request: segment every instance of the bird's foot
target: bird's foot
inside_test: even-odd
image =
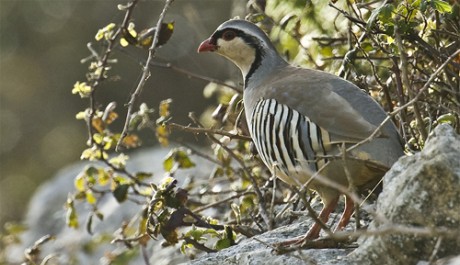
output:
[[[314,226],[304,235],[279,242],[273,245],[274,248],[277,253],[283,253],[295,250],[303,247],[306,245],[308,245],[307,242],[311,242],[318,238],[319,236],[319,229],[317,232]]]
[[[297,237],[282,241],[275,244],[276,247],[284,248],[293,247],[300,247],[305,240],[305,236],[301,236]]]
[[[318,238],[313,239],[309,239],[307,235],[298,237],[287,240],[277,243],[273,245],[274,251],[277,254],[282,254],[290,252],[301,249],[314,249],[335,248],[355,248],[356,246],[351,244],[352,242],[347,239],[338,240],[334,238],[330,237]]]

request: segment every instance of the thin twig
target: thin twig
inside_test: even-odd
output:
[[[401,75],[403,87],[405,88],[409,95],[414,96],[414,90],[413,90],[409,80],[408,65],[409,65],[406,53],[402,43],[402,38],[398,26],[398,17],[394,28],[395,35],[395,42],[399,49],[400,61]],[[414,102],[413,107],[414,112],[416,120],[417,120],[416,124],[419,132],[422,138],[422,142],[425,142],[428,135],[426,131],[424,122],[418,106],[416,101]]]
[[[211,203],[195,209],[194,210],[195,213],[198,213],[210,208],[214,207],[223,203],[225,203],[234,199],[239,198],[246,195],[250,194],[254,194],[256,192],[250,191],[245,191],[245,192],[234,195],[224,199],[218,201],[213,203]]]
[[[226,131],[213,129],[211,128],[194,127],[188,126],[184,126],[179,124],[173,123],[168,123],[167,122],[166,127],[177,129],[188,132],[200,134],[200,133],[205,134],[215,134],[229,137],[231,139],[236,139],[240,140],[251,141],[251,137],[244,135],[237,134]]]
[[[331,3],[328,4],[328,5],[336,10],[341,13],[345,17],[352,22],[353,22],[357,25],[367,26],[367,23],[359,19],[352,16],[345,11],[340,9],[333,4]]]
[[[346,151],[348,152],[372,140],[379,132],[382,127],[394,116],[403,110],[417,102],[421,96],[430,86],[433,81],[437,76],[449,63],[452,60],[460,53],[460,49],[459,49],[446,59],[446,60],[429,78],[424,85],[412,99],[405,104],[397,108],[386,117],[374,131],[370,136],[363,140],[350,147]]]
[[[434,263],[434,261],[439,251],[441,244],[443,240],[443,238],[441,235],[439,238],[438,236],[436,243],[430,256],[428,260],[428,264],[431,265],[435,264]]]
[[[149,66],[153,59],[157,50],[157,45],[159,37],[161,25],[162,25],[165,15],[168,9],[174,0],[166,0],[162,11],[158,19],[156,26],[156,31],[154,35],[152,43],[149,49],[149,53],[147,59],[143,68],[142,75],[138,84],[135,90],[132,94],[130,100],[127,105],[128,109],[126,117],[125,124],[120,137],[117,143],[116,147],[116,151],[118,151],[121,145],[123,140],[128,134],[128,130],[134,105],[137,99],[141,93],[145,85],[147,80],[150,76],[150,70]]]
[[[255,191],[258,198],[258,203],[260,214],[262,218],[270,231],[272,228],[272,224],[265,208],[265,200],[258,186],[257,182],[242,160],[231,151],[228,147],[224,145],[216,138],[212,135],[208,133],[207,136],[215,143],[219,145],[234,159],[239,163],[242,169],[247,175],[250,179],[252,183],[254,191]],[[198,120],[192,112],[189,115],[193,122],[200,126],[202,126]]]
[[[183,239],[187,244],[191,244],[192,245],[197,249],[203,251],[207,253],[213,253],[218,251],[210,248],[209,248],[203,244],[202,244],[195,240],[189,237],[183,237]]]
[[[132,2],[128,3],[126,11],[125,16],[122,23],[113,36],[108,40],[108,45],[102,57],[98,61],[98,65],[100,69],[99,75],[96,79],[91,81],[91,92],[89,97],[90,103],[90,111],[89,116],[87,121],[87,125],[89,137],[88,141],[91,145],[94,144],[93,133],[94,135],[94,129],[92,124],[94,116],[96,112],[96,106],[95,93],[99,84],[103,81],[107,70],[108,61],[113,50],[114,45],[116,45],[116,41],[122,33],[123,29],[127,27],[131,17],[134,9],[138,2],[138,0],[133,0]],[[90,49],[89,50],[94,54],[94,50]],[[88,43],[88,48],[92,47]],[[97,55],[96,58],[100,58]]]
[[[191,154],[196,155],[209,161],[212,163],[217,164],[215,165],[223,166],[223,163],[212,157],[208,154],[200,151],[196,148],[192,146],[181,140],[170,139],[170,141],[181,145],[182,146],[190,150],[191,152]]]
[[[202,75],[195,73],[185,69],[181,68],[170,63],[151,62],[150,64],[151,66],[169,69],[185,75],[190,78],[193,78],[206,81],[227,87],[239,93],[243,92],[241,88],[236,86],[231,85],[217,79]]]

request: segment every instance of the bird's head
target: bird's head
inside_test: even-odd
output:
[[[274,66],[280,61],[284,62],[277,53],[276,50],[266,34],[258,27],[254,24],[245,20],[234,19],[225,22],[219,26],[213,34],[207,39],[202,42],[198,48],[198,52],[215,52],[227,58],[240,68],[245,79],[249,79],[254,72],[259,69],[263,61],[269,60],[268,64]]]

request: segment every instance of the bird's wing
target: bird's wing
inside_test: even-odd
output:
[[[383,112],[375,101],[353,84],[338,77],[324,72],[300,68],[288,67],[279,72],[276,76],[267,80],[261,86],[263,93],[261,93],[262,97],[267,99],[271,98],[276,99],[279,103],[284,104],[304,115],[311,121],[327,131],[337,139],[351,140],[349,139],[362,140],[370,136],[377,127],[364,118],[352,104],[366,104],[369,109],[375,112],[375,108],[379,111]],[[361,110],[363,106],[359,106]],[[353,101],[351,105],[350,100]]]

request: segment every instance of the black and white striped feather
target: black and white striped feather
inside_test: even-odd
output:
[[[249,129],[252,138],[262,160],[272,172],[278,172],[282,175],[290,176],[294,172],[298,172],[306,163],[311,171],[316,171],[324,165],[327,161],[326,156],[330,146],[330,142],[329,133],[297,111],[283,104],[281,104],[274,99],[261,99],[255,105],[251,116]]]

